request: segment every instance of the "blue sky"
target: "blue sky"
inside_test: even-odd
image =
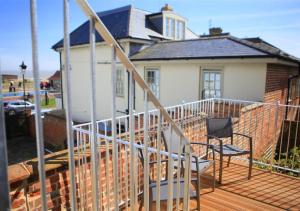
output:
[[[280,48],[300,58],[300,0],[167,0],[112,0],[108,1],[100,0],[89,0],[90,3],[96,11],[101,11],[131,4],[138,8],[147,10],[153,12],[157,12],[165,3],[169,3],[175,11],[188,19],[188,27],[198,34],[207,33],[210,19],[212,26],[221,26],[225,32],[229,32],[233,35],[239,37],[260,37]],[[24,60],[31,70],[31,42],[30,31],[29,0],[1,0],[0,17],[0,51],[1,67],[3,71],[17,70],[22,60]],[[62,0],[38,0],[38,16],[39,56],[40,67],[41,71],[53,71],[59,69],[59,55],[51,49],[51,46],[62,37],[63,33],[62,10]],[[77,5],[75,0],[70,0],[71,5],[70,20],[71,31],[87,19]]]

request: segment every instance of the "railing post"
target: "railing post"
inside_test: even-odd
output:
[[[149,127],[148,117],[149,113],[148,112],[148,90],[145,90],[144,108],[145,110],[144,117],[144,209],[145,211],[149,211],[149,163],[148,146],[148,125]]]
[[[188,142],[185,147],[185,157],[184,182],[184,198],[183,205],[184,209],[182,209],[187,211],[190,210],[189,207],[190,194],[190,190],[191,172],[191,158],[190,149],[191,151],[190,143]],[[186,137],[183,137],[183,141],[184,139]]]
[[[133,211],[137,202],[135,202],[135,192],[135,173],[134,175],[135,169],[135,161],[136,151],[134,147],[135,141],[135,118],[133,113],[134,87],[134,83],[133,76],[132,72],[130,72],[129,83],[130,84],[129,89],[129,115],[130,135],[130,210]]]
[[[65,91],[66,95],[65,102],[66,121],[67,127],[68,154],[69,166],[70,184],[71,204],[71,210],[75,211],[77,210],[76,189],[75,170],[74,147],[74,142],[72,124],[72,112],[71,91],[70,93],[71,87],[71,77],[70,70],[71,72],[70,61],[70,48],[69,25],[69,0],[64,0],[64,56],[64,70],[65,72],[64,83],[66,87]]]
[[[279,107],[279,101],[277,101],[275,105],[274,123],[274,138],[272,144],[272,149],[270,165],[270,170],[272,173],[274,162],[275,152],[275,148],[277,140],[277,131],[278,125],[277,121],[278,123]]]
[[[102,201],[98,199],[99,192],[98,183],[98,153],[97,136],[98,130],[97,132],[96,111],[96,71],[95,44],[95,23],[93,19],[94,18],[90,18],[90,61],[91,69],[90,67],[91,84],[90,82],[91,88],[91,120],[92,125],[91,144],[91,154],[92,176],[92,206],[94,211],[100,210],[99,209],[99,201]]]
[[[32,51],[32,57],[34,84],[34,89],[35,111],[36,109],[35,116],[36,140],[38,160],[38,167],[40,184],[41,192],[40,190],[42,209],[47,211],[46,188],[46,178],[45,171],[44,148],[44,143],[43,126],[43,122],[41,116],[41,110],[40,87],[40,83],[39,69],[38,56],[37,23],[37,9],[36,0],[31,0],[30,3],[31,26]]]
[[[116,51],[115,46],[112,46],[112,50],[111,69],[111,74],[112,94],[112,124],[111,129],[112,127],[113,147],[113,171],[114,183],[113,187],[114,193],[114,202],[115,210],[119,210],[119,204],[118,200],[119,196],[119,191],[118,172],[118,144],[116,140]]]
[[[6,135],[5,118],[3,105],[2,86],[2,79],[1,66],[0,68],[0,170],[1,168],[0,175],[0,203],[0,207],[4,210],[10,210],[10,202],[9,191],[8,172],[7,149]]]
[[[156,211],[159,211],[160,209],[160,196],[161,176],[161,153],[160,155],[161,147],[161,130],[162,120],[161,111],[162,110],[158,109],[158,119],[157,136],[157,180],[156,184],[157,186],[156,193],[157,197],[156,206]]]

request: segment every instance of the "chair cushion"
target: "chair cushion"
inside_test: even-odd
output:
[[[172,197],[168,195],[168,181],[166,180],[160,182],[160,200],[166,200],[171,197]],[[152,190],[153,197],[153,201],[159,200],[156,194],[157,188],[157,183],[155,182],[151,182],[149,188],[150,186],[150,191]],[[180,188],[179,197],[181,200],[184,196],[184,178],[180,178]],[[177,193],[177,179],[175,178],[174,177],[173,181],[173,199],[176,199]],[[190,197],[196,197],[196,192],[191,190],[190,191]]]
[[[233,155],[240,155],[247,154],[251,153],[247,150],[244,150],[229,144],[225,144],[224,146],[223,144],[223,155],[227,156],[231,155],[235,156]],[[219,145],[215,145],[214,147],[216,152],[220,153],[220,147]]]

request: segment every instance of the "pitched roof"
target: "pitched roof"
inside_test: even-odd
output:
[[[150,40],[152,36],[155,37],[162,38],[162,35],[155,31],[155,27],[150,24],[145,24],[146,20],[146,16],[150,13],[142,10],[137,9],[130,5],[102,12],[96,13],[110,32],[116,39],[127,38],[134,38]],[[89,43],[89,21],[87,21],[81,25],[70,33],[70,45],[72,46],[85,44]],[[53,49],[57,49],[63,47],[63,40],[60,40],[59,42],[52,46]],[[100,42],[103,41],[102,37],[96,32],[96,42]]]
[[[216,37],[206,37],[197,39],[177,41],[167,41],[159,42],[139,52],[131,57],[132,61],[151,60],[192,59],[206,59],[229,58],[254,58],[273,57],[280,56],[269,50],[263,49],[255,44],[253,44],[249,41],[240,39],[230,36],[218,36]],[[285,56],[283,58],[294,61],[299,62],[296,57]]]
[[[48,80],[59,80],[60,78],[60,72],[58,69],[53,75],[48,78]]]
[[[290,54],[265,41],[258,37],[253,37],[255,38],[249,38],[239,39],[241,43],[242,42],[243,43],[267,52],[272,55],[277,56],[288,59],[293,60],[300,62],[300,59]]]
[[[183,59],[214,58],[250,56],[266,56],[267,54],[263,52],[247,46],[243,45],[225,37],[216,37],[214,38],[204,38],[188,40],[178,41],[166,41],[157,43],[143,50],[136,54],[131,57],[132,60],[148,60],[171,59]]]

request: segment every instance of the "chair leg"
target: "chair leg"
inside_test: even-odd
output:
[[[200,211],[200,187],[201,189],[200,180],[200,175],[201,174],[197,173],[197,183],[196,181],[197,185],[197,188],[196,193],[197,197],[196,195],[197,201],[197,210]]]
[[[249,181],[251,178],[252,173],[253,159],[252,154],[250,154],[249,161],[249,166],[248,179]]]
[[[220,160],[219,175],[219,183],[222,184],[222,178],[223,164],[223,156],[224,155],[220,154]]]
[[[215,191],[215,187],[216,175],[216,170],[215,161],[213,161],[213,191]]]
[[[228,156],[227,168],[228,167],[229,167],[230,162],[231,160],[231,156]]]

